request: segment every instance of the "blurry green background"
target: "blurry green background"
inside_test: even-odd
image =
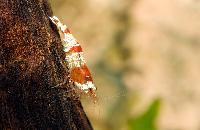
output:
[[[70,28],[75,36],[80,42],[85,52],[85,56],[94,78],[95,83],[98,89],[98,101],[95,105],[90,99],[83,99],[84,108],[95,130],[200,130],[200,1],[196,0],[50,0],[55,15],[59,17]]]

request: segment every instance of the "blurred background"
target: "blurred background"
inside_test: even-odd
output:
[[[84,108],[95,130],[200,130],[200,1],[196,0],[103,0],[50,0],[55,15],[59,17],[72,31],[76,38],[80,41],[85,53],[85,57],[93,75],[94,81],[98,89],[98,100],[95,105],[91,99],[83,99]]]

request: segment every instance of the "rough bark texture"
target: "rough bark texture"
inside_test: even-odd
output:
[[[79,99],[73,88],[75,87],[69,83],[67,70],[62,63],[64,56],[59,35],[55,25],[51,23],[48,17],[52,15],[52,12],[48,3],[47,0],[0,0],[0,129],[48,129],[87,130],[91,130],[92,128],[84,112]],[[52,87],[57,86],[56,89]]]

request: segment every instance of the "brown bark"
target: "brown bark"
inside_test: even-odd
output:
[[[0,0],[0,129],[52,129],[83,130],[91,130],[92,128],[88,119],[84,112],[78,96],[74,90],[73,84],[69,83],[67,68],[64,67],[63,62],[64,55],[62,49],[61,41],[55,25],[49,20],[48,16],[52,16],[52,12],[47,0]],[[54,86],[58,86],[55,89]]]

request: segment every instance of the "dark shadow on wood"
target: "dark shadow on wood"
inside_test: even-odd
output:
[[[56,130],[56,129],[79,130],[93,130],[88,119],[84,112],[77,93],[75,92],[73,84],[69,83],[68,72],[62,63],[64,56],[62,49],[61,41],[57,29],[54,24],[53,25],[47,16],[52,16],[52,12],[47,0],[0,0],[0,129],[44,129],[51,129]],[[67,82],[56,88],[52,87],[64,82]]]

